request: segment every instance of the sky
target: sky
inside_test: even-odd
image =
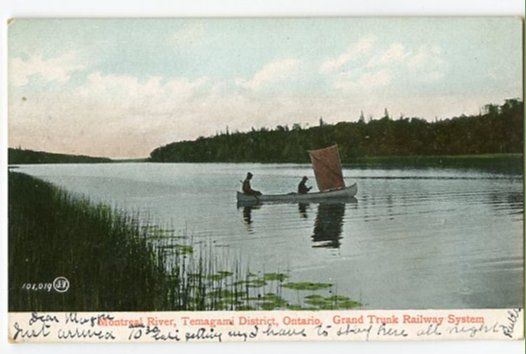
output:
[[[361,110],[366,117],[380,118],[387,108],[393,118],[415,116],[430,120],[475,113],[487,103],[501,103],[508,98],[522,98],[522,21],[517,18],[390,18],[146,19],[15,19],[8,28],[8,106],[9,146],[43,151],[123,158],[146,157],[156,147],[180,140],[190,140],[227,130],[232,131],[299,123],[305,126],[318,124],[320,118],[329,123],[358,120]]]

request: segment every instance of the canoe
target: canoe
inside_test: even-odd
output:
[[[332,200],[344,200],[352,198],[357,194],[357,186],[355,182],[351,186],[335,190],[323,192],[318,192],[303,194],[294,193],[284,194],[277,194],[273,195],[269,194],[265,194],[258,196],[247,195],[237,191],[237,199],[238,203],[249,203],[272,202],[294,203],[299,202],[322,202]]]

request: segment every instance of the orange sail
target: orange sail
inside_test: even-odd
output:
[[[309,151],[309,153],[316,179],[318,187],[321,192],[337,189],[344,188],[345,184],[343,178],[341,163],[337,144],[323,149]]]

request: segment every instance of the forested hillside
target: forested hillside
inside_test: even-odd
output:
[[[111,162],[112,160],[108,158],[93,157],[82,155],[77,155],[61,154],[30,150],[9,148],[8,151],[8,164],[40,164],[63,163],[90,163]]]
[[[290,128],[286,126],[278,126],[272,129],[264,128],[247,132],[227,132],[211,137],[201,137],[194,141],[184,141],[172,143],[158,148],[151,152],[149,161],[164,162],[308,162],[307,150],[319,148],[338,143],[343,162],[353,162],[358,158],[370,156],[399,156],[422,155],[426,156],[510,153],[523,153],[523,102],[516,99],[509,99],[502,105],[486,105],[480,115],[462,116],[430,122],[416,117],[400,117],[394,120],[387,112],[383,118],[366,121],[362,115],[357,122],[341,122],[333,125],[322,123],[317,127],[303,128],[297,124]]]

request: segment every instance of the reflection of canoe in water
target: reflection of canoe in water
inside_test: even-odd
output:
[[[301,202],[320,202],[334,200],[344,200],[353,198],[357,192],[357,186],[356,183],[350,186],[335,190],[303,194],[294,193],[270,195],[270,194],[258,196],[248,195],[237,191],[237,202],[242,203],[276,202],[292,203]]]

